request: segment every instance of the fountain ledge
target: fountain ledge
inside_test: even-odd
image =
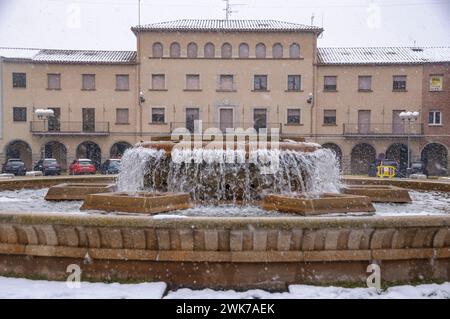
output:
[[[0,275],[11,274],[18,276],[43,276],[49,279],[64,280],[67,275],[65,271],[68,264],[75,263],[81,266],[84,278],[91,280],[112,280],[125,281],[134,280],[167,281],[171,287],[253,288],[258,287],[272,288],[289,284],[306,282],[320,284],[344,282],[362,283],[367,276],[366,267],[374,261],[381,264],[382,279],[386,282],[433,280],[450,280],[450,216],[354,217],[339,218],[335,217],[313,218],[292,217],[274,218],[169,218],[165,219],[140,216],[68,215],[37,213],[1,213],[0,218]],[[84,256],[88,253],[93,260],[92,264],[85,264]],[[171,272],[172,276],[167,277],[167,270]]]

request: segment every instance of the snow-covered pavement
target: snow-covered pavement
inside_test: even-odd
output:
[[[216,291],[209,289],[200,290],[182,289],[166,293],[167,286],[164,282],[133,284],[118,284],[92,283],[82,282],[79,288],[69,288],[66,282],[62,282],[0,277],[0,298],[19,298],[32,299],[36,298],[93,299],[101,298],[114,299],[130,298],[137,299],[158,299],[162,298],[177,299],[300,299],[321,298],[325,299],[368,298],[394,298],[398,299],[421,298],[440,298],[450,299],[450,282],[442,284],[432,284],[413,286],[408,285],[392,287],[379,294],[372,288],[355,288],[325,287],[301,285],[291,285],[288,292],[276,293],[271,293],[261,290],[251,290],[243,292],[237,292],[232,290],[224,291]]]

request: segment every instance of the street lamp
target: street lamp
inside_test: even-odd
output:
[[[416,111],[417,112],[413,112],[407,111],[409,112],[401,112],[399,115],[400,119],[405,123],[407,120],[408,124],[407,141],[408,154],[408,158],[407,167],[409,170],[411,162],[410,157],[410,142],[411,126],[411,122],[414,122],[418,120],[420,114]]]

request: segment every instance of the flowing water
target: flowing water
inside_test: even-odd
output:
[[[123,166],[119,175],[118,184],[119,190],[131,193],[144,190],[149,191],[187,192],[191,194],[192,199],[208,203],[226,200],[228,201],[250,203],[268,193],[289,194],[299,193],[310,194],[328,192],[338,192],[340,187],[339,176],[339,170],[336,158],[332,151],[325,149],[320,149],[314,152],[302,152],[287,150],[275,150],[259,149],[248,152],[241,150],[204,149],[182,150],[174,149],[171,155],[166,155],[164,151],[142,148],[128,149],[122,159]]]

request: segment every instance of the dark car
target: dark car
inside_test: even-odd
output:
[[[43,175],[47,176],[48,175],[60,175],[61,173],[61,167],[57,161],[56,159],[50,158],[45,158],[47,159],[42,159],[37,162],[36,163],[34,167],[35,172],[36,171],[42,171]]]
[[[20,176],[25,176],[26,174],[26,168],[24,162],[20,159],[8,159],[6,163],[4,164],[3,165],[2,169],[2,173],[8,173]]]
[[[429,173],[426,167],[426,165],[422,162],[413,162],[412,164],[411,162],[411,167],[407,169],[407,175],[409,176],[413,174],[421,174],[427,176],[428,179]]]
[[[120,172],[120,168],[121,160],[119,159],[109,159],[105,161],[101,167],[100,172],[103,174],[117,174]]]

